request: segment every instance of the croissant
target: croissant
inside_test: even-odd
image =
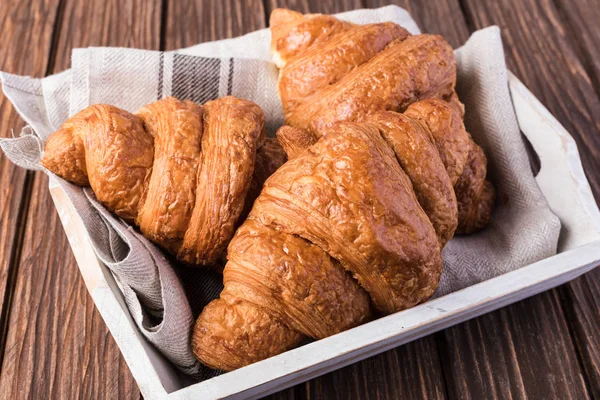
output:
[[[437,99],[427,99],[411,104],[403,114],[384,112],[377,112],[370,115],[368,121],[377,125],[381,130],[382,134],[397,156],[398,160],[412,179],[411,173],[420,174],[413,179],[414,189],[421,205],[434,225],[443,246],[456,233],[470,233],[483,229],[491,217],[495,194],[492,184],[486,180],[486,156],[465,129],[462,120],[462,109],[460,103],[450,103]],[[288,126],[283,126],[277,132],[277,137],[290,160],[318,141],[317,135],[305,129]],[[386,128],[383,120],[393,118],[404,125],[404,130],[391,131]],[[419,167],[422,163],[433,163],[437,172],[434,177],[427,177]],[[447,173],[440,173],[439,162]],[[453,214],[457,208],[457,222]]]
[[[257,149],[253,175],[250,184],[242,212],[238,220],[242,222],[246,219],[250,211],[255,200],[259,195],[264,184],[268,177],[287,161],[288,156],[276,137],[267,137],[262,145]]]
[[[205,308],[197,320],[193,334],[193,350],[200,361],[213,368],[232,370],[295,347],[308,338],[319,339],[366,322],[375,315],[385,315],[416,305],[430,297],[437,286],[442,269],[441,249],[457,222],[457,205],[451,183],[440,156],[422,124],[402,114],[382,110],[368,123],[337,122],[326,128],[321,139],[289,160],[267,180],[247,219],[238,230],[229,245],[224,274],[224,289],[220,297]],[[408,151],[414,145],[417,151]]]
[[[300,13],[285,9],[275,9],[271,14],[270,19],[270,23],[272,35],[271,50],[274,55],[274,61],[280,69],[286,63],[288,59],[305,50],[312,45],[318,45],[337,33],[350,29],[354,24],[338,20],[337,18],[328,15],[316,14],[311,14],[303,15]]]
[[[452,48],[441,36],[424,34],[412,36],[402,28],[392,23],[357,25],[336,21],[332,16],[306,15],[284,9],[276,9],[271,13],[272,52],[281,69],[278,86],[287,125],[300,129],[287,129],[277,136],[291,157],[310,142],[319,138],[327,127],[339,120],[361,122],[369,122],[377,112],[385,110],[398,111],[427,126],[434,136],[430,138],[435,144],[453,185],[459,208],[457,233],[472,233],[485,227],[490,220],[494,199],[493,185],[485,179],[487,172],[487,160],[482,150],[463,128],[464,108],[455,92],[456,76],[456,64]],[[418,102],[427,99],[442,99],[456,112],[450,114],[441,102]],[[454,232],[449,225],[443,238],[448,239]]]
[[[256,194],[247,196],[250,186],[260,186],[268,174],[284,161],[285,156],[279,146],[270,139],[266,152],[260,148],[265,141],[263,112],[255,103],[231,97],[211,101],[201,106],[192,102],[168,98],[146,105],[134,114],[110,105],[92,105],[67,120],[47,141],[42,163],[48,170],[77,185],[90,186],[101,203],[126,221],[137,225],[144,236],[175,255],[177,259],[192,265],[207,265],[215,263],[222,257],[233,234],[244,207],[252,202]]]

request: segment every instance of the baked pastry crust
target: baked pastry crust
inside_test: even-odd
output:
[[[41,161],[43,166],[56,174],[73,183],[92,186],[99,201],[120,217],[129,222],[133,222],[137,216],[139,204],[145,193],[153,162],[153,146],[154,138],[144,130],[142,119],[116,107],[108,105],[93,105],[80,112],[68,120],[54,133],[48,139],[43,157]]]
[[[417,35],[395,40],[367,62],[354,69],[335,83],[315,92],[301,101],[288,106],[284,101],[284,112],[287,124],[306,129],[317,133],[338,120],[362,122],[366,120],[369,114],[383,110],[402,111],[412,103],[426,98],[450,96],[454,91],[456,76],[456,66],[452,48],[440,35]],[[285,74],[285,68],[280,74]]]
[[[210,368],[229,371],[239,368],[284,352],[301,344],[305,337],[268,313],[263,309],[247,302],[241,301],[230,303],[222,299],[217,299],[208,304],[202,311],[202,317],[197,320],[194,327],[192,339],[192,346],[195,356]]]
[[[276,136],[279,142],[289,158],[294,158],[301,154],[306,149],[316,143],[318,140],[317,136],[313,133],[305,129],[284,125],[277,131]]]
[[[278,86],[287,123],[293,128],[281,128],[278,137],[291,158],[300,153],[329,126],[337,121],[369,122],[380,111],[402,112],[428,128],[456,192],[458,204],[458,233],[472,233],[485,227],[489,222],[495,196],[492,184],[486,180],[487,162],[481,149],[473,141],[463,126],[464,108],[455,91],[456,77],[456,64],[452,48],[441,36],[424,34],[411,36],[403,29],[391,23],[360,25],[351,24],[330,32],[326,30],[321,34],[315,27],[323,23],[309,15],[303,16],[293,12],[280,10],[276,12],[277,28],[272,31],[274,43],[272,50],[275,59],[283,59]],[[442,222],[434,214],[443,212],[431,206],[428,211],[443,244],[454,234],[452,218],[447,214]],[[310,39],[306,45],[287,53],[286,35],[300,36],[302,28]],[[437,191],[448,184],[438,182]],[[293,26],[293,35],[287,29]],[[429,207],[424,200],[422,207]]]
[[[437,35],[412,35],[392,24],[352,25],[322,15],[303,15],[287,10],[274,10],[271,19],[274,58],[280,69],[279,88],[287,124],[276,135],[289,159],[266,182],[249,215],[230,244],[224,275],[225,290],[198,319],[192,348],[200,360],[220,369],[233,369],[271,355],[290,349],[307,337],[320,338],[363,322],[371,316],[362,293],[367,292],[376,315],[390,314],[423,302],[435,292],[442,270],[441,249],[456,232],[468,233],[483,228],[490,219],[494,196],[493,186],[486,180],[486,157],[463,126],[464,108],[455,92],[456,66],[451,46]],[[211,326],[232,326],[227,316],[233,308],[237,311],[234,337],[221,328],[213,331]],[[276,333],[268,338],[264,337],[272,327]]]
[[[228,250],[228,262],[224,272],[225,289],[220,297],[225,299],[229,298],[243,300],[260,306],[295,330],[311,337],[318,338],[326,337],[366,321],[370,315],[370,307],[368,295],[337,261],[319,247],[298,236],[279,231],[261,224],[259,220],[249,219],[238,230]]]
[[[146,105],[135,113],[143,120],[146,131],[154,138],[154,158],[149,179],[146,187],[144,199],[136,217],[136,222],[144,236],[172,252],[176,254],[181,246],[182,239],[188,227],[194,206],[196,194],[196,174],[199,164],[201,152],[203,108],[192,102],[169,98],[164,100]]]
[[[369,293],[375,309],[387,314],[415,305],[429,297],[436,287],[441,271],[441,247],[431,223],[419,205],[408,177],[400,167],[393,152],[381,137],[377,128],[371,124],[339,123],[332,126],[324,137],[306,152],[282,166],[266,183],[262,193],[256,201],[250,217],[284,232],[302,237],[318,245],[341,263]]]
[[[231,97],[224,97],[201,106],[192,102],[168,98],[144,106],[134,114],[109,105],[92,105],[69,119],[48,139],[42,161],[45,167],[68,181],[80,185],[90,185],[99,201],[118,216],[139,226],[142,233],[151,240],[175,255],[178,259],[191,265],[209,265],[218,261],[224,254],[246,202],[246,196],[253,180],[263,182],[266,174],[282,163],[283,150],[272,142],[263,150],[258,150],[265,141],[263,112],[255,103]],[[254,178],[254,168],[257,151],[261,154],[259,176]],[[277,160],[265,159],[275,154],[276,147],[280,151]]]
[[[271,46],[272,53],[275,55],[274,61],[279,68],[283,67],[287,61],[311,46],[325,42],[331,37],[338,33],[345,31],[356,25],[338,19],[332,16],[320,14],[308,14],[304,15],[298,12],[286,9],[277,8],[273,10],[270,16],[270,27],[272,35]]]
[[[265,141],[264,128],[264,115],[261,109],[254,103],[232,97],[226,97],[205,103],[204,130],[202,141],[202,158],[197,174],[197,183],[195,205],[182,244],[177,255],[180,260],[195,265],[205,265],[213,263],[225,253],[226,247],[234,232],[238,218],[241,214],[254,169],[255,156],[257,149]]]
[[[458,203],[458,224],[456,233],[465,234],[476,232],[482,229],[489,223],[495,199],[495,192],[491,183],[486,179],[487,171],[487,159],[482,149],[472,140],[471,136],[466,130],[462,121],[461,108],[462,104],[456,100],[447,102],[436,99],[429,99],[411,104],[404,114],[426,125],[431,134],[440,156],[452,183]]]
[[[247,217],[252,207],[255,200],[259,195],[266,180],[280,167],[286,162],[288,158],[286,152],[279,142],[277,138],[267,137],[263,145],[258,148],[256,152],[256,157],[254,167],[254,171],[248,192],[245,199],[243,211],[238,219],[238,225],[242,223]]]
[[[377,126],[382,136],[393,151],[400,166],[410,179],[417,199],[435,229],[442,247],[453,237],[458,223],[457,201],[453,187],[439,153],[432,140],[430,131],[417,121],[403,114],[387,111],[382,111],[374,114],[369,122]]]
[[[484,229],[490,220],[495,200],[495,192],[491,183],[486,180],[487,168],[487,161],[482,149],[474,142],[465,128],[461,118],[462,104],[456,100],[425,99],[410,105],[403,115],[394,112],[384,111],[374,113],[369,116],[368,122],[376,125],[389,145],[394,151],[399,162],[411,179],[417,198],[433,224],[443,246],[455,234],[469,234]],[[278,131],[277,136],[290,158],[296,157],[317,141],[316,135],[306,129],[284,126]],[[440,173],[445,168],[446,174]]]
[[[388,22],[384,23],[355,26],[341,35],[335,35],[321,45],[311,47],[303,52],[299,53],[284,66],[278,83],[279,95],[288,113],[302,103],[306,97],[337,82],[351,71],[367,62],[381,51],[390,43],[395,40],[403,40],[410,36],[408,32],[396,24]]]
[[[441,246],[434,228],[418,202],[409,179],[399,164],[394,153],[381,136],[377,127],[371,124],[340,122],[330,126],[321,140],[281,167],[268,179],[249,216],[230,243],[224,274],[225,288],[220,297],[201,313],[193,334],[193,350],[200,361],[221,369],[237,368],[255,361],[253,356],[243,357],[243,351],[270,356],[294,347],[307,337],[321,338],[366,322],[371,316],[369,300],[378,314],[389,314],[418,304],[432,295],[438,283],[442,269]],[[233,327],[227,316],[234,308],[237,321]],[[276,335],[265,338],[270,329],[275,329]],[[258,312],[265,313],[259,322],[256,317]],[[252,348],[248,349],[248,340],[252,340]],[[303,335],[296,342],[298,332]]]

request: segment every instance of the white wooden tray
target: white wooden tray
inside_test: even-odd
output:
[[[517,78],[510,74],[509,85],[520,128],[531,143],[540,159],[542,167],[536,179],[552,210],[561,220],[562,228],[557,255],[398,313],[374,321],[232,372],[195,384],[191,385],[144,339],[129,315],[123,298],[111,274],[97,259],[81,220],[60,187],[51,181],[50,188],[52,196],[90,294],[114,337],[145,399],[252,398],[263,396],[307,380],[504,306],[569,281],[597,266],[600,262],[600,214],[583,171],[575,142],[569,134]]]

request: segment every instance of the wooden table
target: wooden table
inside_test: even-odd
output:
[[[600,268],[571,283],[276,394],[275,398],[536,398],[600,398]],[[0,398],[140,398],[140,393],[118,349],[87,292],[51,200],[46,176],[16,168],[0,153]],[[356,8],[384,6],[388,1],[225,0],[93,0],[4,0],[0,9],[0,70],[41,77],[69,68],[71,48],[89,46],[123,46],[167,50],[238,35],[267,26],[269,12],[278,5],[308,12],[332,13]],[[453,46],[460,46],[474,30],[494,24],[502,28],[508,66],[552,112],[576,139],[587,175],[596,198],[600,198],[600,34],[600,2],[591,0],[509,0],[493,1],[465,0],[401,0],[393,2],[409,10],[424,32],[443,34]],[[0,96],[0,134],[6,136],[24,126],[9,102]]]

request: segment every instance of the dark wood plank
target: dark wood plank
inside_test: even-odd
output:
[[[589,397],[584,379],[556,291],[550,291],[443,331],[440,335],[440,348],[450,397],[455,398],[485,398],[539,398],[584,399]]]
[[[38,176],[34,185],[32,205],[29,214],[19,274],[14,296],[20,300],[13,302],[6,349],[0,382],[0,391],[4,398],[72,398],[139,398],[139,392],[121,356],[119,351],[97,311],[83,283],[48,192],[46,176]]]
[[[443,1],[431,0],[396,0],[392,1],[380,0],[365,0],[366,7],[373,8],[394,4],[404,8],[411,14],[423,32],[443,35],[455,49],[464,43],[469,38],[469,32],[464,15],[457,0],[447,0]]]
[[[587,378],[588,388],[593,398],[600,399],[600,267],[595,270],[560,288],[562,302],[576,346],[578,350],[582,366]]]
[[[559,14],[566,23],[564,35],[573,38],[572,42],[578,52],[579,58],[591,79],[594,85],[596,91],[600,96],[600,49],[598,45],[600,42],[600,31],[599,27],[600,15],[600,8],[598,2],[594,0],[579,0],[575,1],[563,0],[554,0]]]
[[[367,398],[371,396],[394,398],[401,396],[408,398],[444,398],[443,380],[434,338],[430,337],[332,373],[273,395],[272,398],[332,398],[335,394],[339,398]],[[265,11],[259,12],[259,1],[246,6],[253,16],[241,21],[236,14],[228,18],[241,22],[240,25],[232,24],[222,13],[216,16],[212,14],[199,18],[201,10],[214,9],[212,2],[206,1],[197,2],[170,2],[168,11],[167,34],[165,40],[165,49],[189,46],[202,41],[211,40],[239,35],[265,26]],[[362,7],[359,1],[340,2],[325,1],[309,4],[305,2],[291,2],[287,3],[270,1],[266,5],[267,13],[275,7],[286,7],[305,12],[320,12],[327,13],[336,12]],[[207,21],[203,24],[198,24],[200,20]]]
[[[265,27],[265,11],[261,0],[251,0],[244,2],[233,0],[220,1],[216,0],[186,0],[182,1],[170,1],[167,8],[166,31],[164,43],[165,50],[188,47],[201,42],[210,41],[238,36]]]
[[[53,28],[57,15],[58,3],[52,1],[32,0],[19,2],[9,7],[0,7],[0,35],[2,42],[0,49],[0,70],[7,72],[43,76],[48,68]],[[0,365],[5,342],[7,325],[12,297],[12,290],[18,270],[16,260],[19,256],[20,241],[22,237],[23,218],[31,188],[31,180],[25,170],[15,167],[0,151]],[[24,125],[7,99],[0,92],[0,136],[9,138],[12,133],[18,134]]]
[[[327,0],[323,1],[315,0],[265,0],[267,11],[269,13],[275,8],[286,8],[305,13],[313,13],[332,14],[356,9],[365,8],[364,1],[358,0]]]
[[[59,72],[70,67],[71,50],[77,47],[100,46],[110,46],[129,47],[158,50],[160,45],[161,7],[161,0],[155,0],[148,1],[142,0],[95,0],[91,1],[65,0],[65,6],[64,17],[61,23],[61,29],[56,51],[56,66],[53,72]]]
[[[202,40],[201,38],[205,35],[214,35],[209,37],[209,39],[204,39],[207,40],[223,37],[232,36],[243,33],[246,31],[256,29],[254,28],[246,30],[239,28],[244,25],[245,21],[238,24],[238,22],[247,19],[248,15],[253,16],[249,20],[257,21],[260,17],[261,13],[256,11],[253,7],[247,7],[240,11],[236,8],[232,8],[229,12],[233,15],[236,15],[236,17],[228,16],[226,12],[222,12],[221,16],[215,16],[214,19],[224,18],[222,19],[233,18],[237,20],[231,23],[229,27],[225,26],[225,27],[218,28],[222,30],[218,31],[210,25],[213,22],[207,22],[206,24],[202,24],[202,26],[198,26],[201,19],[195,17],[199,15],[194,16],[192,15],[187,15],[188,26],[185,28],[195,30],[196,33],[191,33],[186,30],[184,30],[177,26],[179,21],[179,17],[172,17],[170,14],[168,17],[168,21],[178,21],[176,22],[169,22],[172,26],[170,33],[174,35],[179,35],[179,39],[174,39],[180,42],[174,42],[170,47],[166,40],[165,43],[165,48],[172,48],[190,45]],[[383,390],[391,384],[387,382],[382,387],[377,383],[372,384],[371,379],[376,382],[380,380],[386,381],[389,377],[381,377],[379,371],[379,362],[374,360],[379,360],[379,357],[392,357],[391,354],[396,351],[400,349],[404,349],[409,346],[405,346],[390,352],[386,353],[385,355],[379,356],[363,362],[365,367],[361,367],[362,363],[356,364],[353,366],[348,367],[350,375],[357,375],[358,378],[351,380],[352,383],[356,382],[356,387],[361,387],[361,385],[357,379],[359,378],[364,380],[366,375],[367,377],[371,375],[370,379],[369,377],[363,385],[365,388],[369,387],[369,393],[375,393],[373,396],[377,395],[382,396],[386,396],[388,392],[380,391],[378,393],[378,389],[372,389],[372,385]],[[324,385],[323,382],[329,387],[334,385],[336,386],[349,385],[348,380],[342,376],[342,375],[336,378],[332,373],[320,379],[325,379],[321,383],[317,380],[312,381],[306,385],[309,389],[307,393],[298,390],[298,387],[289,391],[281,393],[278,397],[287,397],[285,398],[294,397],[317,396],[323,395],[321,394],[324,393],[323,389],[313,390],[310,386],[319,388],[319,387]],[[46,255],[46,259],[56,258],[57,261],[61,261],[61,259],[65,257],[58,251],[65,248],[62,245],[66,244],[66,241],[63,236],[63,241],[60,246],[57,246],[57,250],[45,248],[38,242],[37,244],[32,244],[33,248],[27,251],[31,254],[41,249],[47,252],[51,251],[56,252],[51,255],[50,254]],[[510,335],[521,339],[521,336],[529,334],[533,336],[537,335],[539,331],[535,330],[536,328],[532,331],[528,331],[524,329],[517,328],[517,330],[513,327],[509,327],[509,331],[511,329],[516,332],[510,332]],[[589,297],[586,293],[583,298],[578,302],[574,300],[573,304],[583,304],[588,308],[592,308],[596,305],[596,312],[598,308],[597,303],[589,302],[595,298]],[[183,12],[187,12],[190,10],[196,10],[193,12],[198,13],[198,10],[205,10],[205,8],[198,8],[201,7],[208,7],[209,5],[213,5],[212,2],[199,2],[199,6],[195,5],[191,8],[180,7]],[[95,364],[101,364],[105,358],[109,360],[112,359],[111,356],[110,349],[98,352],[98,354],[102,356],[97,357]],[[484,327],[476,329],[483,329],[484,334],[487,335],[488,332],[493,332],[492,328],[497,321],[495,322],[486,324],[482,322],[479,324]],[[437,20],[434,18],[442,18],[440,17],[432,17],[431,24],[433,25],[433,29],[437,29],[434,26],[439,25],[440,31],[438,31],[443,33],[442,29],[448,29],[449,24],[444,25],[444,23],[438,21],[438,24],[433,23]],[[523,355],[519,353],[515,350],[514,352],[518,355],[514,357],[514,358],[520,361],[530,358],[531,353],[527,352]],[[98,375],[98,381],[101,382],[107,378],[106,376],[100,377],[104,372],[104,370],[99,369],[93,373],[94,376]],[[35,194],[37,195],[44,194],[39,192],[46,189],[44,185],[37,185],[38,182],[36,180]],[[448,343],[455,343],[459,339],[453,339],[453,341],[448,340],[446,341],[445,337],[441,337],[441,342],[444,347],[448,347]],[[74,261],[73,261],[69,251],[68,253],[70,258],[67,260],[62,260],[70,268],[73,269]],[[84,294],[82,295],[75,295],[71,294],[71,296],[77,299],[72,301],[81,302],[81,297],[88,296],[83,288]],[[510,341],[502,339],[501,348],[505,349],[509,349]],[[362,389],[352,389],[347,392],[348,394],[349,396],[353,394],[362,394]],[[561,342],[569,355],[570,357],[572,354],[572,349],[570,350],[567,342]],[[25,328],[25,335],[27,335],[27,329],[36,331],[42,329],[37,326],[30,326]],[[83,397],[93,397],[93,395],[98,393],[92,390],[88,390]],[[61,229],[55,217],[55,220],[48,224],[48,226],[55,227],[57,226]],[[513,318],[516,321],[520,321],[522,322],[518,322],[521,324],[528,321],[522,321],[523,318],[520,313],[517,317]],[[329,12],[339,11],[341,10],[326,4],[321,6],[325,9],[330,6],[334,11],[324,11]],[[509,370],[516,367],[520,367],[519,363],[516,364],[512,363],[505,369]],[[597,293],[597,287],[589,286],[586,290],[591,291],[589,292]],[[389,365],[393,364],[394,360],[389,360],[384,363],[383,368],[385,369]],[[24,388],[29,388],[29,391],[23,392],[32,394],[31,388],[36,388],[36,386],[32,386],[30,381],[30,386],[25,385]],[[169,6],[168,10],[175,12],[180,6]],[[29,312],[35,311],[38,313],[45,309],[42,308],[42,310],[33,308],[28,308]],[[560,330],[560,341],[564,336],[564,323],[563,326]],[[533,309],[543,314],[544,310],[544,307],[538,307]],[[57,389],[53,389],[55,391],[51,393],[70,394],[74,392],[68,392],[56,391]],[[536,371],[534,375],[533,372],[529,377],[535,380],[538,375],[538,371]],[[27,370],[33,368],[33,363],[28,364],[30,365],[25,365],[24,370]],[[31,343],[31,340],[36,338],[36,335],[31,335],[30,332],[28,337],[30,341],[26,343]],[[403,361],[405,357],[410,357],[405,354],[401,354],[397,358]],[[511,319],[511,316],[504,316],[500,322],[506,321]],[[593,323],[589,325],[589,328],[586,332],[594,332],[593,330],[589,330],[595,327]],[[87,311],[89,305],[91,302],[88,297],[86,306],[84,307]],[[565,378],[576,382],[578,380],[572,376]],[[29,232],[29,228],[28,226],[27,237],[31,238],[34,234]],[[67,277],[59,277],[61,281],[57,283],[59,286],[62,281],[67,279]],[[463,332],[461,331],[456,332],[458,333],[454,333],[455,336],[462,336]],[[477,341],[473,344],[482,346],[482,340]],[[49,298],[46,293],[42,291],[37,294],[45,295],[47,300]],[[89,334],[89,328],[85,328],[85,332],[81,335]],[[403,393],[406,391],[393,391],[392,394]],[[472,329],[468,329],[467,332],[474,332],[478,331],[474,328]],[[52,209],[50,202],[44,206],[49,208],[47,209]],[[29,266],[30,274],[33,272],[34,269],[31,265]],[[427,374],[429,373],[430,369],[424,368],[424,373]],[[118,374],[113,376],[115,376],[117,380],[121,379],[121,375]],[[42,234],[46,232],[40,230],[35,232],[37,234]],[[91,304],[91,313],[97,313]],[[528,309],[524,309],[523,315],[528,315]],[[105,337],[108,342],[112,341],[109,335]],[[27,314],[23,311],[17,312],[22,316]],[[551,344],[552,349],[558,348],[560,347],[553,344]],[[121,392],[113,392],[109,394],[113,395],[116,394],[121,395]],[[21,347],[26,347],[26,348],[30,345],[25,343],[25,345],[21,343]],[[417,377],[410,382],[415,383],[418,383]],[[517,394],[521,392],[518,390],[514,391],[514,389],[511,393]],[[510,377],[512,373],[508,372],[503,375]],[[86,321],[90,321],[90,319],[83,318],[84,326]],[[500,332],[499,335],[507,336],[509,334]],[[405,393],[409,393],[413,394],[418,392],[415,391],[408,391]],[[304,2],[299,2],[299,7],[303,7]],[[219,5],[217,3],[216,7],[211,7],[211,9],[218,9]],[[557,300],[554,298],[554,300],[550,299],[549,302],[551,306],[553,301]],[[43,258],[39,257],[38,256],[37,261],[43,261]],[[57,355],[55,354],[51,357],[62,357],[62,355]],[[426,13],[426,16],[420,17],[425,19],[430,15]],[[426,25],[421,21],[421,25],[424,29]],[[68,51],[69,47],[65,46],[65,53]],[[102,327],[106,330],[103,323],[99,320]],[[589,314],[584,313],[580,315],[585,317]],[[205,33],[198,33],[201,28]],[[46,285],[50,285],[50,280],[47,280]],[[42,395],[41,391],[37,391],[36,394]],[[55,232],[56,228],[52,228],[49,230]],[[581,291],[578,291],[577,294],[585,292],[585,290]],[[6,377],[2,376],[2,380],[0,382],[3,382]],[[88,385],[87,388],[92,388],[94,385]],[[26,291],[30,289],[25,288],[20,291]],[[559,323],[562,319],[557,317],[557,320]],[[72,380],[72,383],[77,383],[77,380]],[[548,347],[548,344],[544,342],[544,346]],[[177,30],[182,30],[182,32],[176,33]],[[31,282],[26,282],[24,283],[31,285]],[[550,320],[550,323],[556,322],[554,320]],[[431,30],[428,29],[426,30],[432,32],[436,30]],[[582,308],[582,305],[577,305],[577,307]],[[95,317],[92,316],[91,318],[93,322]],[[36,376],[41,376],[38,371]],[[32,378],[26,376],[25,379],[30,379]],[[39,217],[43,218],[45,217],[43,214]],[[585,338],[585,332],[581,335]],[[419,350],[419,354],[423,352],[423,350]],[[431,360],[436,359],[432,355]],[[531,364],[535,366],[535,360]],[[439,364],[438,367],[438,371],[437,375],[439,375]],[[52,371],[46,371],[46,375],[47,374]],[[518,383],[515,387],[519,389]],[[263,14],[263,22],[264,24],[264,11]],[[181,16],[181,20],[187,19],[182,17]],[[110,35],[110,32],[106,33],[107,32],[103,33]],[[483,347],[484,350],[489,348],[487,347]],[[211,29],[207,28],[207,26],[211,26]],[[555,314],[560,315],[560,311]],[[65,313],[63,315],[69,315],[71,314]],[[98,329],[94,325],[93,329]],[[53,371],[57,371],[56,366]],[[45,346],[49,343],[44,342]],[[351,8],[355,8],[359,6],[354,6]],[[79,278],[78,272],[76,278]],[[492,327],[487,327],[488,325],[492,325]],[[432,340],[431,337],[426,340]],[[37,212],[41,211],[36,208]],[[47,264],[41,263],[42,266]],[[48,287],[43,290],[47,291]],[[54,348],[53,353],[57,350]],[[82,354],[90,354],[88,353],[79,353]],[[183,38],[187,36],[187,40]],[[55,284],[57,278],[55,276]],[[66,309],[64,305],[62,309]],[[57,343],[61,341],[57,339]],[[427,349],[431,349],[431,347],[427,347]],[[479,358],[475,361],[479,362]],[[14,378],[12,379],[18,380],[18,378]],[[20,343],[15,343],[16,346]],[[339,394],[346,393],[346,392],[342,392]],[[418,11],[413,10],[414,13]],[[111,346],[108,344],[107,348]],[[73,356],[74,352],[70,354]],[[423,373],[422,370],[419,375]],[[511,386],[512,390],[515,388]],[[255,28],[261,27],[260,25]],[[503,313],[498,311],[499,314]],[[526,349],[525,346],[522,350]],[[301,11],[307,11],[306,9]],[[114,342],[112,347],[114,348]],[[456,359],[460,361],[462,359]],[[392,376],[390,379],[394,379]],[[2,387],[0,383],[0,389]],[[504,393],[503,391],[498,393]],[[449,356],[447,359],[450,360]],[[436,373],[433,374],[435,377]],[[519,373],[522,375],[524,373]],[[16,391],[12,393],[17,393]],[[507,312],[506,310],[502,311]],[[116,385],[119,386],[119,383]],[[577,386],[577,383],[574,385]],[[555,294],[553,295],[555,298]],[[81,320],[77,320],[78,322]],[[56,359],[54,362],[56,363]],[[42,362],[44,365],[46,364]],[[158,26],[159,24],[155,25]],[[40,273],[39,271],[36,272]]]
[[[22,396],[36,398],[140,398],[140,393],[112,337],[87,292],[47,189],[48,178],[39,173],[35,178],[14,294],[19,301],[14,301],[10,317],[0,390],[8,398]],[[71,48],[94,45],[133,46],[158,49],[159,45],[161,1],[148,2],[140,0],[121,1],[117,0],[88,2],[65,0],[62,17],[57,35],[55,73],[69,67]]]
[[[561,377],[552,386],[557,392],[581,396],[586,395],[576,357],[561,309],[556,306],[556,292],[550,292],[485,317],[494,321],[488,324],[484,319],[472,321],[475,326],[464,324],[437,336],[444,350],[444,360],[467,364],[469,360],[461,353],[473,354],[468,372],[479,374],[480,378],[458,390],[458,379],[450,393],[463,396],[467,393],[480,394],[495,394],[501,397],[523,393],[538,394],[547,393],[534,386],[538,377],[557,376]],[[467,24],[456,16],[460,8],[457,2],[446,2],[440,5],[402,4],[411,10],[425,31],[443,33],[456,47],[467,38]],[[364,378],[364,371],[357,372],[362,364],[356,364],[344,370],[351,377],[345,380],[343,372],[329,374],[306,384],[307,391],[299,390],[300,385],[292,391],[280,393],[276,397],[334,396],[334,392],[329,392],[322,388],[351,387],[355,389],[338,391],[336,397],[359,395],[364,398],[367,394],[359,390],[358,380]],[[328,5],[319,3],[313,6],[307,2],[292,2],[285,4],[269,0],[267,10],[283,5],[304,12],[329,12]],[[536,364],[535,357],[537,351],[552,355],[541,367]],[[535,309],[534,315],[542,314],[549,304],[555,307],[553,313],[546,314],[541,318],[532,318],[527,309]],[[460,346],[459,338],[466,336],[474,337],[473,332],[481,332],[471,343]],[[492,357],[488,354],[493,344],[502,349],[501,357]],[[567,361],[563,364],[553,362],[560,353]],[[494,328],[499,323],[509,328],[501,332]],[[383,368],[367,369],[381,376]],[[377,393],[378,385],[369,385],[371,393]],[[479,353],[467,352],[471,346],[479,348]],[[557,331],[547,332],[550,326],[562,327]],[[368,2],[368,6],[379,5]],[[513,337],[518,339],[517,343],[513,342]],[[497,370],[504,371],[496,375]],[[454,377],[449,373],[449,380]]]
[[[400,348],[324,376],[273,395],[272,398],[331,398],[337,393],[338,398],[366,398],[373,396],[396,398],[403,395],[408,398],[444,398],[443,380],[435,344],[433,337]],[[238,25],[231,24],[223,14],[216,17],[211,14],[206,23],[209,29],[197,23],[199,10],[213,8],[211,2],[201,1],[195,3],[169,3],[167,35],[165,41],[165,49],[189,46],[201,41],[212,40],[239,35],[265,26],[264,11],[258,12],[260,1],[246,6],[257,15]],[[269,4],[270,9],[279,6],[285,6],[307,12],[337,12],[345,9],[331,2],[320,2],[318,7],[298,2],[294,4]],[[354,2],[347,5],[351,9],[360,7]],[[259,26],[259,15],[264,16]],[[235,13],[231,18],[237,20]]]

